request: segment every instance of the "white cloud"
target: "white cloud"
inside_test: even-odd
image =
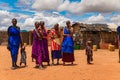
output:
[[[113,16],[110,20],[110,21],[116,23],[114,24],[120,25],[120,15],[117,15]]]
[[[42,21],[40,20],[45,21],[45,25],[49,28],[54,26],[53,25],[56,23],[59,23],[61,27],[62,26],[65,26],[65,21],[69,20],[71,20],[60,15],[56,12],[54,12],[50,14],[44,13],[35,13],[33,17],[34,18],[27,18],[24,23],[24,26],[27,26],[31,27],[32,30],[34,27],[34,22],[37,21]]]
[[[48,27],[54,27],[52,26],[56,23],[59,23],[61,27],[62,26],[65,26],[65,21],[69,20],[71,19],[66,18],[63,16],[61,16],[58,12],[48,13],[42,12],[38,13],[37,11],[34,15],[27,15],[16,13],[14,13],[6,11],[0,10],[0,22],[1,20],[0,25],[0,30],[3,29],[7,30],[8,26],[12,25],[11,24],[11,22],[12,18],[16,18],[18,21],[18,26],[20,26],[22,30],[23,29],[30,30],[34,29],[34,22],[37,21],[41,21],[41,20],[45,21],[45,25]]]
[[[29,5],[35,0],[18,0],[19,4],[28,5]]]
[[[32,3],[33,5],[34,0],[18,0],[16,4],[17,7],[20,7],[24,9],[29,8],[27,9],[31,8]]]
[[[4,10],[0,10],[0,17],[2,17],[2,18],[10,16],[10,13],[9,12]]]
[[[63,11],[68,9],[70,3],[69,0],[65,0],[63,3],[58,6],[58,11]]]
[[[34,18],[27,18],[24,23],[24,25],[23,23],[24,29],[25,27],[34,26]]]
[[[9,20],[12,18],[12,14],[10,12],[2,10],[0,10],[0,29],[8,30],[7,29],[7,27],[10,26],[11,21]]]
[[[11,22],[12,19],[15,18],[18,20],[18,26],[20,23],[22,27],[23,24],[25,19],[29,17],[28,16],[23,14],[15,13],[9,12],[4,10],[0,10],[0,31],[2,29],[7,30],[8,26],[12,25]],[[20,22],[19,23],[19,21],[20,21]]]
[[[37,0],[33,3],[32,8],[33,8],[37,10],[56,10],[58,6],[62,3],[63,0]]]
[[[11,23],[11,19],[7,18],[4,18],[1,22],[1,24],[7,25],[10,21]]]
[[[81,0],[81,2],[71,2],[68,0],[37,0],[33,3],[32,8],[33,8],[37,10],[50,10],[63,11],[65,10],[70,12],[72,13],[76,13],[80,14],[78,13],[93,12],[111,12],[116,11],[114,12],[119,11],[120,11],[120,5],[119,7],[120,0],[109,0],[111,1],[103,0],[98,0],[100,1],[96,0]]]
[[[9,3],[1,3],[0,5],[0,9],[5,10],[11,10],[12,8],[7,4]]]
[[[86,23],[107,23],[107,22],[104,17],[104,16],[100,14],[96,16],[92,16],[85,20]]]
[[[72,2],[72,4],[69,0],[65,0],[58,8],[58,11],[64,11],[64,10],[68,11],[72,13],[80,13],[81,9],[81,3],[79,2]]]
[[[109,2],[106,0],[98,0],[100,1],[96,0],[83,0],[81,1],[82,7],[84,12],[107,12],[120,11],[120,5],[119,7],[120,0],[110,0]]]

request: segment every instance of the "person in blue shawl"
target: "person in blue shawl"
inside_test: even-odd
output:
[[[74,44],[72,36],[73,30],[73,29],[70,24],[70,21],[66,21],[66,27],[64,29],[63,36],[62,49],[62,53],[63,55],[62,60],[64,65],[65,63],[66,62],[71,62],[71,64],[73,64],[74,58]]]
[[[120,26],[117,27],[118,39],[118,43],[119,53],[118,51],[119,55],[119,64],[120,62]]]
[[[17,63],[17,59],[19,47],[21,42],[20,31],[20,29],[17,25],[17,19],[13,18],[12,21],[12,26],[9,26],[7,31],[8,33],[8,47],[7,47],[9,50],[11,54],[12,62],[12,69],[15,69],[19,67],[16,63]]]

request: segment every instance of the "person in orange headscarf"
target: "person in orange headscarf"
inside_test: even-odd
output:
[[[54,27],[55,28],[51,30],[51,48],[52,62],[53,66],[54,64],[54,59],[57,59],[57,64],[59,64],[59,59],[62,58],[61,49],[61,40],[60,42],[61,38],[60,40],[61,37],[59,28],[59,24],[55,24]]]

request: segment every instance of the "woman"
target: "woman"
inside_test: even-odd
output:
[[[49,62],[50,62],[49,57],[48,44],[47,36],[47,32],[44,26],[44,21],[40,21],[41,32],[40,30],[41,34],[42,32],[43,37],[42,41],[44,46],[43,45],[44,49],[44,52],[43,57],[44,55],[43,62],[47,62],[48,64],[49,65],[50,65]]]
[[[73,29],[71,28],[70,21],[67,21],[66,24],[67,25],[64,29],[63,35],[64,37],[63,36],[62,48],[63,58],[62,59],[64,65],[65,63],[66,62],[71,62],[71,64],[73,64],[74,58],[74,44],[72,36]]]
[[[32,51],[32,59],[33,57],[36,61],[36,65],[35,68],[43,69],[42,64],[43,53],[44,51],[43,47],[42,36],[40,32],[39,31],[40,26],[39,22],[35,22],[35,28],[33,32],[33,38]]]
[[[7,33],[8,31],[8,49],[10,50],[12,61],[12,69],[15,69],[19,67],[16,63],[17,63],[17,60],[18,56],[17,58],[18,54],[19,46],[21,42],[20,31],[20,29],[17,25],[17,19],[13,18],[12,21],[12,26],[9,27]]]
[[[119,53],[118,51],[119,61],[118,61],[120,64],[120,26],[117,27],[118,39],[118,45]]]
[[[54,28],[55,29],[51,30],[51,50],[52,62],[53,66],[54,64],[54,59],[57,59],[57,64],[59,64],[59,59],[62,58],[61,49],[61,43],[60,38],[61,36],[60,35],[59,24],[55,24],[54,27]]]

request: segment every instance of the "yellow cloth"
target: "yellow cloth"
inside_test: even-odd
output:
[[[115,46],[113,45],[109,45],[108,48],[110,51],[114,51],[115,50]]]
[[[27,43],[24,43],[25,48],[27,45]]]
[[[97,45],[93,45],[93,50],[96,51],[97,51]]]
[[[57,39],[52,40],[59,45],[61,45],[61,43],[60,38],[55,38]]]

